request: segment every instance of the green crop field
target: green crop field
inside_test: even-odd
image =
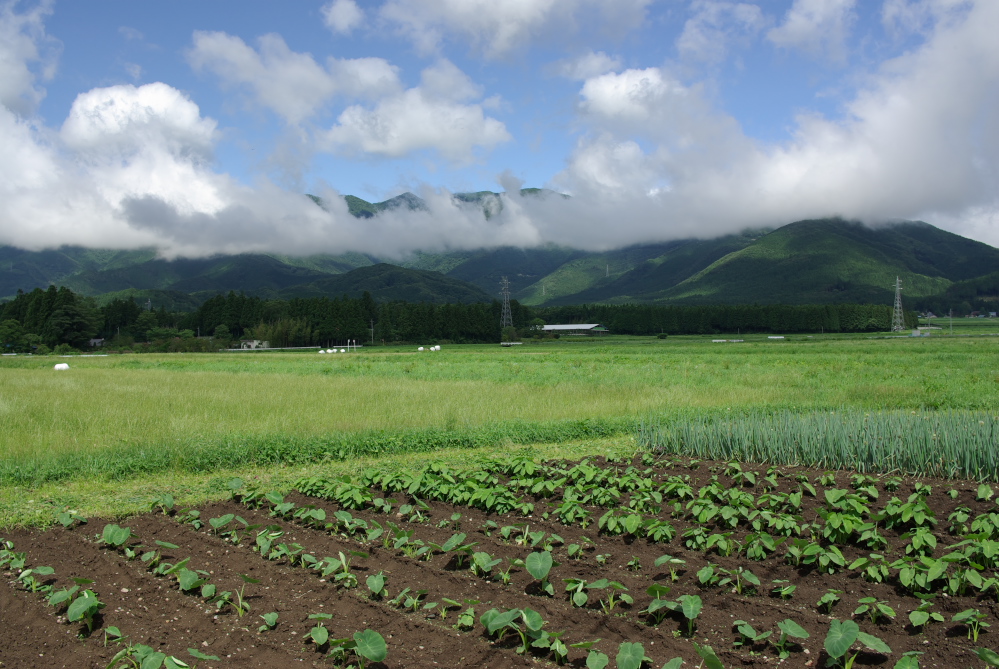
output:
[[[351,466],[358,458],[544,444],[587,443],[598,450],[610,444],[631,448],[648,437],[650,425],[728,414],[747,415],[836,411],[967,411],[986,414],[999,408],[999,337],[984,336],[993,320],[955,321],[955,337],[794,336],[781,341],[748,334],[741,343],[716,343],[705,337],[569,339],[516,346],[450,346],[439,352],[417,352],[414,347],[377,347],[333,355],[299,352],[144,355],[66,358],[18,356],[0,358],[0,525],[22,512],[4,508],[29,490],[190,476],[201,482],[257,467]],[[54,362],[69,362],[70,371],[53,371]]]

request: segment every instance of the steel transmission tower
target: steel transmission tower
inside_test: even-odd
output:
[[[900,332],[904,330],[904,320],[902,307],[901,294],[902,287],[900,278],[898,276],[896,279],[894,304],[892,322],[892,332]]]
[[[501,329],[513,326],[511,309],[510,304],[510,297],[509,282],[506,276],[504,276],[501,281],[503,301],[501,320]]]

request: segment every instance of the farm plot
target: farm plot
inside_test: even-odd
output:
[[[636,459],[536,463],[526,458],[487,461],[465,471],[434,464],[414,475],[372,469],[357,477],[301,480],[287,496],[233,480],[231,500],[195,509],[177,509],[169,495],[151,500],[150,513],[114,523],[87,522],[67,511],[55,530],[7,532],[0,559],[9,587],[0,588],[0,622],[6,631],[0,644],[0,666],[35,666],[43,653],[49,666],[123,666],[280,667],[296,661],[313,666],[426,667],[517,667],[547,663],[592,667],[746,667],[797,666],[999,667],[994,626],[999,609],[999,512],[991,486],[965,481],[918,479],[675,459],[657,460],[648,454]]]

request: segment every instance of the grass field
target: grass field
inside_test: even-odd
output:
[[[227,470],[350,459],[360,456],[518,444],[594,441],[605,449],[608,439],[627,445],[641,422],[727,412],[797,412],[821,409],[994,411],[999,405],[999,338],[987,337],[990,321],[956,322],[955,337],[895,338],[800,336],[774,341],[759,335],[742,337],[744,343],[714,343],[706,337],[576,339],[506,348],[495,346],[445,346],[443,351],[417,353],[414,347],[377,347],[335,356],[304,353],[170,354],[72,358],[69,372],[54,372],[52,357],[5,357],[0,360],[0,497],[15,485],[33,490],[45,482],[125,479],[162,473],[214,476]]]

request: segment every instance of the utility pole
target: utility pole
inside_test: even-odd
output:
[[[372,347],[374,344],[374,330],[373,319],[370,320],[371,328],[370,326],[371,334],[371,339]]]
[[[506,276],[503,276],[501,281],[503,301],[501,319],[501,329],[513,326],[512,319],[512,314],[510,304],[510,297],[509,282]]]
[[[902,291],[901,281],[899,277],[896,278],[895,293],[895,297],[892,322],[892,332],[900,332],[904,330],[904,318],[901,299],[901,289]]]

